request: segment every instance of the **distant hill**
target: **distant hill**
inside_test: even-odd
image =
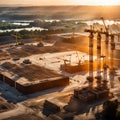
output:
[[[20,19],[24,20],[39,19],[73,19],[88,20],[98,18],[102,16],[107,19],[120,19],[120,6],[31,6],[27,7],[23,6],[25,7],[0,7],[0,19]]]

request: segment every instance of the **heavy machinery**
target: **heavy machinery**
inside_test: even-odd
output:
[[[103,18],[102,18],[104,26],[105,26],[105,31],[102,30],[104,29],[97,30],[96,31],[92,25],[90,29],[85,29],[85,33],[86,32],[90,33],[89,38],[89,76],[87,78],[89,84],[88,88],[82,89],[83,90],[78,89],[74,90],[74,95],[75,97],[87,102],[92,101],[98,99],[104,98],[105,97],[109,97],[109,92],[110,92],[108,88],[107,81],[108,83],[107,77],[108,61],[107,63],[109,56],[108,58],[109,50],[108,52],[109,47],[109,43],[110,43],[112,53],[115,48],[114,39],[114,35],[109,33],[109,27],[106,27],[105,23]],[[97,34],[97,75],[98,76],[94,77],[93,70],[94,66],[93,57],[94,51],[93,53],[94,41],[94,35]],[[100,46],[102,45],[101,44],[102,35],[105,35],[106,40],[105,41],[105,55],[102,55],[101,51],[101,47],[102,49],[104,48]],[[101,71],[101,58],[105,59],[103,61],[103,78],[102,80]],[[113,52],[110,57],[111,57],[110,65],[113,69],[113,54],[114,56]],[[96,85],[94,85],[94,82],[96,78]],[[109,38],[111,37],[111,43],[109,39]],[[114,80],[114,76],[112,79]]]
[[[29,59],[25,59],[24,61],[23,59],[23,63],[26,64],[31,64],[31,61]]]
[[[43,47],[44,45],[42,41],[39,41],[37,44],[38,47]]]
[[[74,97],[75,97],[83,101],[88,102],[92,102],[93,100],[100,99],[106,97],[104,98],[112,97],[113,95],[112,93],[110,97],[110,91],[107,83],[108,81],[108,67],[109,69],[109,75],[111,88],[115,87],[114,86],[113,81],[114,81],[115,71],[114,59],[115,41],[115,36],[119,36],[120,34],[120,33],[113,34],[110,30],[110,27],[106,26],[104,19],[105,18],[101,18],[103,22],[103,24],[105,28],[105,30],[101,29],[95,30],[93,26],[92,25],[90,29],[84,29],[86,30],[84,31],[89,33],[89,76],[87,78],[89,85],[88,83],[88,87],[81,89],[75,89],[74,92]],[[97,75],[98,76],[94,77],[93,70],[94,65],[93,58],[93,57],[94,35],[95,37],[97,33],[97,53]],[[101,41],[103,34],[105,37],[105,39],[104,46],[101,46]],[[103,75],[102,77],[101,70],[101,61],[103,61]],[[97,80],[96,83],[97,84],[94,88],[94,81]],[[101,51],[102,49],[104,52],[103,54]]]
[[[24,41],[23,38],[22,40],[20,36],[12,34],[11,36],[15,38],[16,40],[16,46],[20,45],[24,45]]]
[[[105,24],[104,18],[101,18],[103,22],[106,32],[106,42],[105,40],[106,46],[106,52],[105,57],[106,55],[106,60],[104,66],[104,74],[106,74],[107,67],[106,69],[107,65],[108,67],[107,62],[109,65],[109,69],[110,73],[109,71],[110,75],[109,78],[110,76],[110,84],[112,89],[114,86],[113,82],[114,80],[115,74],[114,59],[115,44],[115,36],[119,37],[118,38],[118,42],[119,40],[119,38],[120,34],[118,33],[115,34],[111,33],[109,26],[108,29]],[[107,75],[104,75],[104,80],[107,80]],[[110,62],[109,59],[109,53],[110,55]]]
[[[38,42],[37,45],[37,47],[43,47],[44,45],[43,40],[42,42],[42,38],[35,37],[34,39],[33,37],[33,40]]]
[[[91,102],[95,100],[100,100],[98,99],[109,97],[109,89],[108,89],[106,80],[104,81],[102,81],[101,72],[101,55],[102,57],[101,52],[101,34],[105,34],[106,33],[100,30],[94,30],[94,26],[93,28],[92,25],[90,29],[86,29],[85,32],[89,32],[90,33],[89,38],[89,76],[87,78],[89,84],[88,87],[87,87],[83,89],[75,89],[74,92],[74,97],[75,97],[85,102]],[[97,34],[97,75],[95,78],[93,73],[94,67],[93,57],[94,53],[93,48],[94,44],[94,34]],[[95,79],[96,81],[96,86],[95,83]]]

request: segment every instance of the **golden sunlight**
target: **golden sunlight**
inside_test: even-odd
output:
[[[105,5],[112,5],[116,4],[120,2],[120,0],[115,0],[117,1],[113,0],[99,0],[98,4],[105,6],[103,5],[107,6]]]
[[[0,0],[0,4],[17,4],[32,5],[104,5],[102,6],[106,5],[104,6],[109,5],[120,5],[120,0],[24,0],[24,2],[23,2],[19,0]]]
[[[100,5],[104,6],[113,5],[119,5],[120,4],[120,0],[96,0],[94,1],[90,0],[86,0],[82,2],[81,0],[71,0],[76,4],[83,4],[81,3],[85,4],[84,3],[87,5]]]

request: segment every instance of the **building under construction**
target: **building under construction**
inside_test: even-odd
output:
[[[80,62],[80,61],[74,65],[72,65],[70,61],[66,60],[64,60],[64,64],[62,66],[61,64],[61,69],[65,71],[66,72],[71,73],[71,74],[84,71],[88,71],[88,61],[86,61],[83,63]]]
[[[69,77],[67,77],[60,75],[56,73],[51,70],[47,69],[46,68],[31,64],[27,65],[26,64],[22,64],[19,66],[15,64],[8,62],[6,62],[1,65],[0,78],[0,80],[10,85],[10,86],[14,87],[19,91],[24,94],[29,94],[33,93],[52,88],[63,86],[65,86],[69,84]]]
[[[76,58],[76,60],[73,65],[72,55],[69,56],[69,59],[64,59],[64,64],[61,65],[61,70],[62,70],[71,74],[73,74],[79,72],[88,72],[89,70],[89,66],[88,68],[89,64],[89,60],[84,58],[88,55],[79,56],[78,52],[76,51],[74,58],[75,56]],[[78,44],[82,43],[83,47],[85,44],[85,46],[89,46],[88,42],[88,38],[87,37],[82,35],[76,34],[73,33],[73,34],[64,35],[63,37],[63,41],[65,42],[74,44],[74,43]],[[93,49],[93,55],[94,55],[93,59],[94,57],[93,62],[94,62],[93,69],[95,72],[97,69],[97,60],[94,58],[96,54]],[[103,60],[101,60],[101,69],[103,66]],[[93,42],[96,46],[97,42],[94,40],[93,41]],[[87,52],[85,49],[84,47],[84,49],[89,55],[88,48],[87,48]],[[92,48],[95,49],[95,47]],[[78,50],[80,49],[78,48],[77,48]]]
[[[105,31],[102,30],[104,29],[96,30],[92,25],[90,29],[87,29],[84,31],[90,33],[89,38],[89,77],[88,75],[87,80],[89,84],[88,88],[80,89],[78,89],[74,90],[74,95],[75,97],[87,102],[99,99],[106,97],[110,97],[110,94],[108,84],[108,79],[110,82],[110,87],[113,88],[114,86],[113,82],[114,80],[115,72],[114,59],[115,41],[115,36],[119,34],[113,34],[109,32],[109,28],[105,25],[104,19],[102,18],[105,27]],[[94,64],[93,57],[94,53],[93,48],[94,44],[93,43],[95,35],[97,36],[97,44],[96,48],[97,56],[97,70],[96,75],[95,77],[93,73],[94,69]],[[101,45],[102,41],[102,36],[105,36],[105,41],[104,45]],[[101,61],[103,58],[103,65],[102,67]],[[105,51],[104,52],[104,53],[101,52]],[[109,58],[110,56],[110,60]]]

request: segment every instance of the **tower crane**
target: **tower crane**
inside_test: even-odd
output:
[[[106,30],[106,49],[105,47],[106,51],[106,55],[105,53],[106,58],[104,66],[104,80],[107,80],[107,75],[105,75],[106,73],[107,67],[106,69],[107,65],[107,63],[106,65],[108,58],[109,60],[108,56],[109,52],[108,50],[109,48],[109,44],[110,42],[110,81],[112,89],[114,86],[113,82],[115,74],[114,61],[113,57],[114,58],[115,43],[115,36],[118,36],[118,42],[119,40],[120,33],[115,33],[117,34],[110,33],[110,29],[106,27],[105,22],[103,17],[100,19],[102,19],[104,26]],[[110,41],[109,42],[109,37],[110,37]]]
[[[109,35],[110,33],[109,26],[106,26],[105,21],[103,17],[101,17],[101,19],[105,28],[105,38],[106,36],[105,41],[105,57],[106,55],[105,59],[105,63],[103,64],[107,65],[109,57],[109,48],[108,50],[109,46]]]
[[[89,76],[87,78],[89,85],[89,89],[93,88],[93,83],[94,79],[93,72],[93,66],[94,68],[93,63],[93,56],[94,50],[93,49],[93,45],[94,41],[93,43],[94,38],[94,34],[95,32],[93,26],[91,26],[90,30],[87,30],[86,28],[85,32],[89,32],[90,33],[89,38]]]
[[[106,26],[105,21],[103,17],[99,18],[101,19],[105,28],[106,32],[109,32],[109,26]]]
[[[105,55],[103,56],[105,56],[104,60],[105,58],[103,65],[103,85],[106,86],[107,82],[107,74],[109,66],[108,67],[109,61],[109,36],[110,32],[109,34],[110,30],[109,32],[109,26],[106,26],[105,21],[103,17],[101,17],[101,19],[105,28]]]
[[[101,77],[102,79],[101,74],[101,41],[102,37],[101,36],[100,31],[98,31],[97,36],[97,76],[95,77],[97,80],[97,87],[100,88],[101,86]]]
[[[114,38],[116,36],[112,35],[109,37],[111,37],[111,41],[110,46],[111,44],[111,49],[110,62],[110,81],[112,89],[114,86],[113,82],[115,74],[114,63],[114,58],[113,60],[114,56],[115,45]]]
[[[16,39],[16,43],[17,47],[19,45],[24,45],[24,42],[23,38],[22,40],[20,36],[13,34],[10,35]],[[18,40],[19,39],[21,40]]]
[[[106,68],[107,64],[107,61],[105,61],[105,57],[107,56],[101,55],[101,47],[103,50],[103,46],[102,48],[101,45],[102,35],[105,35],[106,37],[106,44],[104,45],[109,46],[109,38],[110,36],[109,29],[110,28],[106,27],[105,23],[104,23],[105,27],[106,31],[101,30],[103,29],[97,29],[99,30],[94,29],[94,28],[92,25],[90,29],[84,29],[86,30],[84,31],[89,33],[89,76],[87,78],[89,85],[89,87],[82,90],[84,92],[78,92],[81,90],[77,89],[74,92],[74,96],[83,100],[89,101],[90,99],[92,102],[92,94],[90,96],[86,94],[88,93],[92,93],[95,94],[96,96],[96,98],[101,98],[101,95],[106,97],[107,96],[108,98],[109,94],[109,91],[107,83],[107,66]],[[94,35],[97,34],[97,76],[95,77],[97,80],[95,86],[92,84],[95,82],[94,79],[94,73],[93,75],[94,65],[93,57],[94,53]],[[102,57],[105,64],[103,65],[104,67],[104,80],[102,80],[101,73],[101,59]],[[102,18],[103,22],[104,22],[104,18],[103,20]],[[112,44],[111,47],[113,47]],[[107,52],[105,53],[109,52],[106,50]],[[107,49],[109,48],[104,48]],[[106,55],[108,54],[104,54]],[[96,85],[97,83],[97,87]]]

